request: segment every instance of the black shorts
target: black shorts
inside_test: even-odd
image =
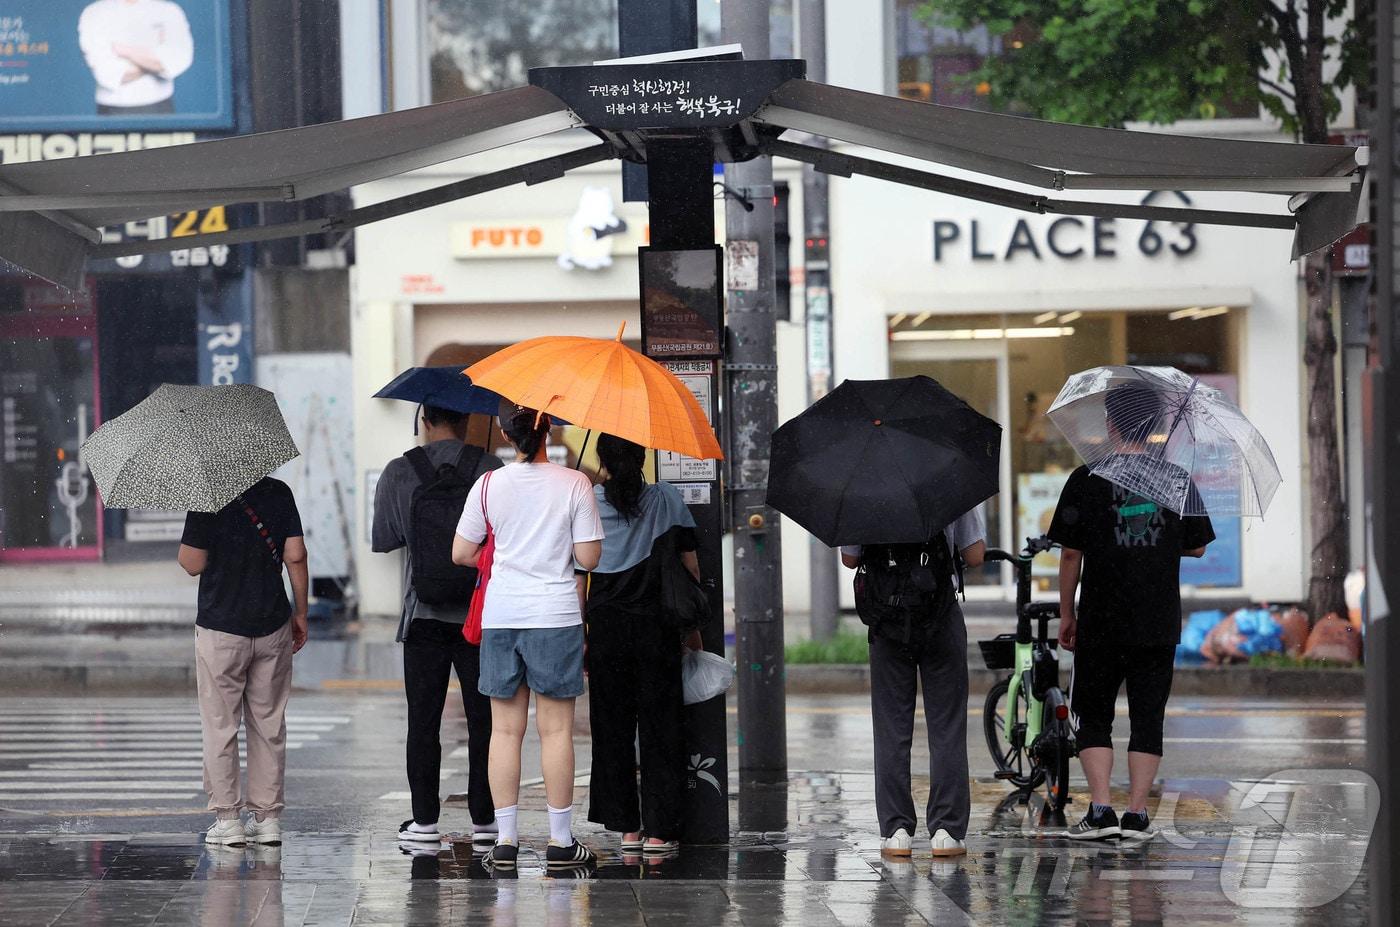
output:
[[[1126,681],[1130,726],[1129,751],[1162,755],[1165,710],[1172,685],[1175,645],[1122,646],[1108,641],[1081,640],[1075,652],[1069,692],[1069,705],[1078,747],[1112,747],[1111,735],[1118,692]]]

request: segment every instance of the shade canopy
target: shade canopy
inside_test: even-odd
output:
[[[646,162],[651,143],[696,138],[711,145],[716,162],[744,161],[764,154],[793,158],[838,175],[861,174],[1036,212],[1294,229],[1294,256],[1328,246],[1362,221],[1366,148],[1230,140],[1080,126],[967,110],[850,90],[805,80],[802,61],[694,60],[533,69],[528,87],[358,119],[178,146],[0,167],[0,257],[57,283],[80,286],[86,259],[336,232],[507,186],[548,180],[611,157]],[[299,200],[577,127],[589,130],[599,143],[328,217],[154,241],[101,242],[103,225],[225,204]],[[1022,187],[1051,191],[1129,190],[1244,191],[1279,195],[1278,208],[1256,213],[1054,198]],[[966,171],[1018,186],[971,181],[806,144],[807,134]]]

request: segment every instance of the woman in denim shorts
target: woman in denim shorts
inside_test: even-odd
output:
[[[584,474],[547,462],[546,448],[550,419],[535,410],[505,403],[500,414],[501,430],[516,451],[516,461],[479,479],[469,494],[454,539],[453,560],[474,567],[489,529],[494,536],[495,552],[483,610],[479,690],[492,701],[492,733],[489,755],[489,779],[500,834],[484,864],[495,869],[515,869],[518,850],[517,806],[522,742],[526,728],[530,692],[536,695],[536,718],[550,822],[550,840],[545,857],[550,868],[591,866],[596,854],[573,838],[571,825],[575,768],[572,735],[575,699],[584,692],[583,665],[584,638],[576,566],[589,571],[599,563],[603,531],[591,484]]]

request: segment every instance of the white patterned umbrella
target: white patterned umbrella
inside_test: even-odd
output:
[[[1254,426],[1224,393],[1173,367],[1106,366],[1079,372],[1067,381],[1047,414],[1094,473],[1182,515],[1234,515],[1262,517],[1282,479],[1270,448]]]
[[[256,482],[299,454],[286,426],[273,393],[251,385],[201,386],[164,384],[134,408],[99,427],[83,445],[81,453],[94,478],[106,507],[217,512]]]

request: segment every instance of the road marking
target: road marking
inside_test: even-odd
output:
[[[106,733],[99,731],[91,731],[80,735],[66,732],[40,733],[6,734],[4,738],[7,743],[16,741],[81,743],[86,742],[143,741],[160,732],[122,732]],[[190,743],[199,744],[203,739],[197,731],[186,734],[170,734],[166,743]],[[314,733],[299,734],[297,740],[306,741],[319,740],[319,735]]]
[[[1213,737],[1163,737],[1163,743],[1180,744],[1223,744],[1245,746],[1272,746],[1343,745],[1352,746],[1366,744],[1365,738],[1315,738],[1293,737],[1271,737],[1267,738],[1251,737],[1218,738]]]
[[[0,802],[41,801],[47,802],[64,801],[86,801],[179,800],[188,801],[201,798],[203,793],[141,792],[114,794],[107,792],[46,792],[44,793],[12,793],[0,794]],[[82,814],[82,811],[67,810],[64,815]]]
[[[1106,869],[1099,872],[1099,880],[1113,882],[1148,881],[1191,881],[1197,872],[1192,869],[1164,869],[1120,870]]]
[[[412,799],[412,793],[408,791],[391,791],[380,796],[379,801],[407,801]]]
[[[167,764],[157,767],[148,765],[141,768],[129,769],[112,769],[108,767],[81,769],[56,769],[33,766],[27,770],[12,770],[0,771],[0,780],[11,779],[36,779],[36,769],[45,769],[41,777],[56,779],[91,777],[96,770],[115,778],[135,778],[156,775],[163,769],[168,769],[171,775],[185,775],[202,770],[202,764],[194,763],[183,767],[178,767]],[[4,782],[0,782],[0,787],[4,786]]]
[[[139,730],[182,732],[190,731],[197,732],[203,731],[200,720],[184,721],[147,721],[102,719],[84,723],[64,721],[52,723],[41,718],[30,721],[0,721],[0,734],[35,732],[91,731],[96,730],[135,731]],[[287,721],[288,730],[301,730],[319,732],[329,732],[337,726],[332,724],[315,724]]]
[[[182,768],[202,769],[202,761],[198,759],[167,759],[158,761],[138,760],[108,760],[92,762],[35,762],[27,764],[30,769],[43,770],[82,770]],[[51,754],[38,754],[35,759],[48,758]]]
[[[128,790],[143,789],[148,790],[159,789],[185,790],[189,789],[202,790],[202,782],[152,780],[109,780],[87,781],[79,783],[68,782],[54,783],[30,781],[20,782],[0,782],[0,791],[8,791],[25,790],[38,791],[72,789],[76,785],[92,789]]]
[[[200,740],[186,741],[114,741],[112,745],[120,751],[109,752],[101,746],[105,742],[101,737],[91,741],[76,741],[70,738],[64,738],[60,745],[47,748],[43,741],[30,742],[20,745],[0,745],[0,758],[12,758],[24,753],[47,749],[50,754],[119,756],[121,751],[159,751],[172,750],[189,752],[196,756],[201,756],[202,745]],[[287,749],[299,749],[304,745],[300,740],[286,742]]]
[[[36,720],[60,722],[100,723],[114,721],[124,723],[148,720],[155,722],[188,721],[197,723],[201,720],[197,711],[124,711],[98,710],[88,713],[77,713],[66,710],[48,710],[39,708],[34,710],[12,711],[0,710],[0,724]],[[332,715],[305,715],[289,713],[285,716],[288,724],[346,724],[351,720],[348,716]]]

